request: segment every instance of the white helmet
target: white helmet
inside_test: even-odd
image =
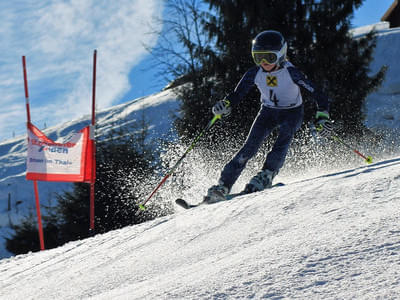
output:
[[[254,62],[258,65],[264,62],[271,64],[281,64],[286,58],[287,48],[287,44],[284,38],[280,32],[272,30],[268,30],[260,33],[253,39],[252,44],[252,55]]]

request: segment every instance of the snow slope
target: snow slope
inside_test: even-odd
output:
[[[83,240],[69,243],[56,249],[0,260],[0,299],[243,299],[248,298],[263,299],[400,299],[400,156],[366,166],[328,172],[322,175],[304,174],[302,178],[278,176],[277,180],[286,182],[285,186],[211,205],[206,205],[187,211],[176,207],[176,214]]]
[[[371,74],[377,72],[383,64],[389,66],[387,75],[382,87],[366,99],[367,126],[372,129],[383,133],[393,145],[400,145],[398,134],[400,127],[400,73],[397,51],[400,47],[400,28],[394,28],[390,29],[385,22],[357,29],[352,33],[356,36],[361,36],[376,26],[378,33],[378,38],[374,61],[371,66]],[[26,136],[20,136],[9,140],[0,142],[0,258],[12,256],[4,249],[4,237],[11,233],[10,224],[15,224],[30,211],[34,211],[35,202],[32,191],[33,187],[32,183],[25,180]],[[170,114],[175,113],[179,106],[176,96],[170,90],[141,98],[107,109],[97,112],[98,132],[104,132],[114,127],[129,124],[144,117],[151,125],[149,140],[161,137],[171,137],[171,121]],[[66,140],[76,131],[90,123],[90,116],[84,116],[80,119],[46,129],[45,133],[51,138],[61,142]],[[39,182],[39,192],[42,205],[50,205],[55,193],[70,188],[70,183],[57,183]],[[35,102],[35,96],[31,94],[31,107]],[[209,179],[214,182],[218,175],[212,173],[213,177]],[[8,201],[10,197],[10,210],[8,210]],[[36,116],[32,116],[34,123]]]

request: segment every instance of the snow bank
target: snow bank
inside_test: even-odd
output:
[[[205,205],[188,211],[177,208],[176,214],[149,222],[100,235],[85,240],[73,242],[59,248],[38,253],[32,253],[0,261],[0,299],[232,299],[261,298],[276,299],[395,299],[400,297],[400,178],[399,157],[367,166],[301,178],[278,177],[277,180],[286,182],[285,186],[211,205]]]
[[[372,30],[379,31],[389,29],[390,25],[390,23],[385,21],[384,22],[380,22],[373,24],[368,25],[355,28],[351,29],[350,32],[354,37],[358,37],[366,34],[372,31]]]

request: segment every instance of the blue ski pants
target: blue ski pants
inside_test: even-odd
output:
[[[219,182],[230,189],[238,178],[249,160],[255,155],[267,136],[271,133],[274,128],[278,128],[279,132],[278,136],[270,152],[268,153],[262,169],[263,170],[267,169],[278,172],[284,163],[287,152],[296,131],[300,128],[303,121],[304,110],[303,105],[292,109],[276,109],[262,106],[252,126],[245,143],[239,151],[234,156],[228,164],[223,169]]]

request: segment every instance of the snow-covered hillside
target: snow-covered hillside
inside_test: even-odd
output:
[[[396,131],[400,130],[400,64],[398,58],[398,49],[400,49],[400,27],[394,28],[389,28],[389,23],[385,22],[359,28],[354,31],[355,36],[361,36],[373,28],[378,32],[377,39],[377,46],[374,52],[374,59],[370,67],[373,75],[384,65],[388,66],[386,77],[384,82],[378,90],[367,97],[366,106],[367,117],[366,124],[368,127],[378,131],[392,129]]]
[[[305,174],[301,177],[277,177],[287,185],[229,201],[187,210],[176,207],[176,214],[83,240],[69,243],[56,249],[0,260],[0,299],[246,299],[399,299],[400,293],[400,156],[367,166],[322,174]]]
[[[378,34],[378,41],[374,61],[371,66],[371,73],[377,72],[382,65],[388,65],[389,67],[385,81],[380,89],[368,97],[366,102],[367,124],[371,129],[384,132],[395,144],[399,145],[398,131],[400,130],[400,71],[397,55],[397,50],[400,46],[400,28],[389,29],[386,23],[382,23],[377,26]],[[15,224],[30,210],[34,210],[33,183],[25,180],[26,136],[20,136],[0,143],[0,258],[11,256],[4,248],[4,237],[10,234],[10,224]],[[143,117],[150,125],[151,138],[166,136],[170,137],[171,122],[170,114],[175,113],[179,105],[172,91],[165,91],[158,94],[148,96],[98,112],[97,118],[99,132],[103,132],[115,126],[123,126]],[[51,128],[46,129],[45,132],[51,139],[59,141],[67,140],[75,132],[90,123],[90,116],[85,116],[79,119]],[[42,204],[49,204],[50,199],[54,199],[54,194],[70,187],[69,183],[55,183],[39,182],[39,191]],[[354,36],[360,36],[373,27],[373,25],[354,31]],[[31,105],[35,106],[35,96],[31,94]],[[210,179],[217,179],[217,174],[211,174],[216,176]],[[32,116],[34,123],[36,116]],[[387,129],[394,130],[389,133]],[[285,169],[283,173],[288,173]],[[10,198],[10,208],[8,203]]]

